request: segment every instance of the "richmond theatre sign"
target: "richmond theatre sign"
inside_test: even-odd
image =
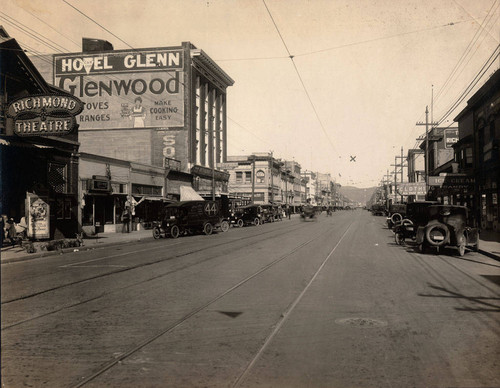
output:
[[[83,108],[82,102],[73,96],[65,95],[34,95],[15,100],[9,104],[6,115],[14,120],[14,133],[19,136],[53,136],[64,135],[72,131],[76,125],[76,121],[75,116],[82,112]]]
[[[54,56],[54,84],[84,101],[85,113],[78,117],[79,130],[128,128],[137,127],[182,127],[184,123],[184,102],[183,69],[184,61],[182,49],[165,49],[129,50],[96,53],[63,54]]]

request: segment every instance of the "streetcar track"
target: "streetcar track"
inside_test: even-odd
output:
[[[85,304],[113,294],[117,292],[156,280],[165,276],[168,276],[172,274],[198,265],[214,259],[221,256],[218,252],[216,254],[205,258],[201,260],[194,263],[188,264],[178,268],[173,269],[168,271],[140,281],[129,284],[123,287],[116,288],[111,291],[102,293],[97,296],[76,302],[70,305],[64,306],[58,309],[39,315],[35,317],[31,317],[22,321],[19,321],[1,328],[1,330],[4,330],[21,325],[21,324],[29,322],[49,316],[71,308]],[[272,238],[279,236],[280,235],[276,235]],[[243,247],[250,245],[249,243]],[[299,228],[295,228],[295,230]]]
[[[331,257],[344,238],[351,227],[353,222],[351,222],[340,238],[338,242],[323,261],[307,284],[290,306],[281,316],[278,322],[274,326],[274,328],[268,336],[261,347],[242,373],[240,375],[232,385],[232,387],[239,387],[253,368],[264,352],[285,323],[308,290]]]
[[[319,239],[332,230],[329,229],[315,237],[300,244],[287,253],[270,262],[252,274],[248,276],[223,292],[202,305],[194,309],[164,329],[142,341],[128,350],[115,357],[106,363],[99,369],[90,375],[84,378],[75,385],[71,387],[78,388],[83,386],[90,382],[135,353],[164,335],[172,331],[197,314],[237,289],[251,280],[288,258],[295,253],[312,242]],[[311,284],[324,266],[351,226],[353,222],[351,222],[337,244],[324,261],[309,283],[306,288]],[[299,297],[301,298],[305,292],[303,291]],[[291,312],[290,308],[287,312]]]
[[[268,231],[240,238],[236,240],[225,241],[220,243],[195,249],[190,251],[163,258],[146,263],[142,263],[113,271],[100,274],[83,279],[78,280],[70,283],[60,285],[26,295],[6,300],[1,302],[1,305],[5,305],[11,303],[27,299],[64,288],[83,283],[93,280],[133,270],[142,268],[186,256],[222,246],[264,235],[268,235],[273,232]],[[281,233],[274,234],[269,237],[261,239],[261,241],[265,241],[304,227],[304,225],[300,225],[292,229],[279,230]],[[165,247],[155,247],[153,248],[149,248],[141,251],[137,251],[134,253],[158,249],[165,249]],[[116,256],[126,255],[126,252]],[[251,245],[251,243],[243,246]]]

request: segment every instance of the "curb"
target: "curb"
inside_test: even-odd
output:
[[[126,244],[141,241],[147,239],[143,237],[141,238],[139,237],[134,239],[120,241],[99,243],[95,243],[95,245],[85,245],[78,247],[65,248],[60,250],[39,252],[31,254],[27,254],[23,256],[10,258],[1,260],[1,265],[10,263],[19,262],[42,258],[49,257],[66,253],[72,253],[76,250],[81,251],[88,251],[122,244]],[[151,237],[147,237],[148,240]]]
[[[500,261],[500,256],[496,254],[480,249],[477,252],[482,254],[498,261]]]

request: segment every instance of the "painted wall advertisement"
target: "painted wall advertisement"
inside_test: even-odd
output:
[[[181,127],[184,123],[183,51],[179,49],[148,49],[150,50],[116,51],[105,53],[85,53],[54,55],[54,84],[84,101],[84,111],[78,117],[79,130],[135,128],[143,128],[152,127],[156,128]]]
[[[28,229],[28,237],[38,239],[46,239],[50,238],[50,207],[46,202],[35,194],[27,193],[26,204],[27,214],[26,214]]]

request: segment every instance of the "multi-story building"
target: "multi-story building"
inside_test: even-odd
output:
[[[454,120],[458,122],[459,140],[455,145],[455,160],[461,172],[469,182],[468,191],[455,198],[455,202],[466,204],[473,209],[473,213],[481,229],[488,230],[500,231],[500,208],[498,200],[500,193],[500,96],[500,70],[497,70],[475,94],[467,101],[467,105]]]
[[[251,155],[231,156],[227,156],[227,163],[222,163],[221,168],[229,173],[229,182],[228,186],[229,194],[233,196],[247,198],[258,204],[276,203],[280,204],[284,203],[282,193],[282,170],[284,163],[280,160],[273,157],[271,153],[255,153]]]
[[[123,193],[110,191],[98,193],[88,187],[97,178],[83,176],[81,197],[85,204],[101,214],[93,214],[92,220],[105,219],[107,224],[112,221],[102,213],[115,214],[126,205],[133,206],[146,197],[151,198],[142,207],[153,206],[153,201],[164,199],[180,199],[181,188],[194,187],[203,196],[227,194],[228,174],[216,169],[217,163],[225,162],[227,151],[226,89],[235,83],[206,53],[189,42],[184,42],[178,46],[155,48],[116,50],[107,42],[84,39],[82,52],[52,55],[50,59],[40,58],[37,62],[42,74],[56,86],[67,91],[81,99],[85,105],[85,111],[78,118],[80,134],[80,151],[84,153],[151,167],[151,179],[145,181],[141,175],[129,174]],[[109,176],[104,185],[123,178]],[[98,178],[105,181],[105,174]]]
[[[316,201],[317,191],[316,173],[306,170],[301,173],[301,174],[306,183],[306,202],[308,202],[314,205],[316,205]]]
[[[0,25],[0,109],[0,214],[12,219],[17,223],[24,221],[29,237],[35,239],[55,239],[65,237],[74,237],[78,229],[78,155],[79,143],[78,128],[74,123],[83,108],[82,101],[68,93],[56,88],[45,80],[31,60],[17,42]]]

